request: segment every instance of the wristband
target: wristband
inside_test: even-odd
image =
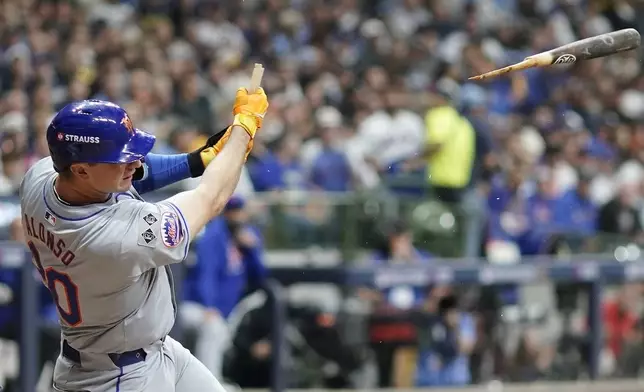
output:
[[[189,166],[190,174],[192,178],[199,177],[202,175],[205,170],[206,165],[201,156],[201,152],[208,147],[204,147],[200,149],[187,154],[188,166]],[[214,159],[214,153],[213,156]]]

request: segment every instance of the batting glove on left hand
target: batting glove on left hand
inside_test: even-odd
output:
[[[230,135],[230,126],[214,135],[209,137],[204,146],[188,154],[188,160],[192,177],[198,177],[202,175],[205,169],[221,150],[227,141]]]

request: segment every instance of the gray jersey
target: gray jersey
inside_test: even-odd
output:
[[[25,236],[33,256],[34,263],[39,270],[57,305],[63,337],[76,350],[92,353],[118,353],[137,349],[151,344],[167,335],[173,326],[176,314],[176,304],[171,272],[167,265],[183,261],[187,256],[190,238],[185,220],[176,206],[166,201],[154,204],[143,201],[133,188],[128,192],[112,194],[107,202],[81,206],[71,206],[60,199],[54,190],[55,172],[50,158],[45,158],[32,167],[24,177],[20,190],[22,214]]]

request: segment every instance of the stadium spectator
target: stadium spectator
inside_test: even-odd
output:
[[[366,90],[365,93],[372,95],[365,104],[368,105],[368,113],[357,125],[355,136],[349,142],[348,153],[350,161],[362,185],[371,188],[379,184],[382,173],[387,171],[393,166],[399,165],[409,158],[418,154],[424,139],[422,118],[409,109],[408,96],[401,88],[394,85],[388,88],[376,87],[381,83],[388,83],[387,81],[379,82],[374,81],[370,83],[377,86]],[[386,78],[384,69],[374,67],[366,71],[366,82],[375,79]]]
[[[411,323],[410,316],[405,312],[421,309],[429,298],[430,287],[413,287],[405,285],[395,285],[382,289],[374,287],[360,289],[358,294],[373,305],[374,321],[381,317],[386,319],[393,314],[402,314],[406,324]],[[372,262],[375,266],[382,265],[392,267],[410,265],[427,264],[431,256],[413,247],[412,234],[408,224],[401,220],[388,223],[383,230],[382,244],[379,250],[374,252]],[[415,366],[416,350],[406,346],[380,341],[374,347],[378,364],[379,382],[380,387],[404,387],[408,382],[407,378],[413,378],[413,370]],[[378,327],[377,322],[373,321],[371,335],[376,334]],[[395,340],[409,338],[409,336],[403,337],[402,328]],[[407,335],[408,330],[404,330]]]
[[[308,162],[309,181],[314,190],[333,192],[346,192],[352,189],[353,177],[350,165],[342,145],[347,138],[341,114],[338,110],[332,107],[320,107],[316,113],[316,121],[320,136],[319,140],[313,138],[303,145],[302,157]]]
[[[581,171],[578,176],[578,183],[576,187],[563,194],[559,201],[554,214],[556,218],[559,222],[562,230],[580,237],[588,238],[597,234],[597,218],[598,212],[596,204],[591,199],[590,188],[593,175],[586,171]]]
[[[622,236],[629,239],[641,238],[642,232],[642,223],[635,205],[638,188],[635,184],[629,183],[624,183],[619,187],[617,195],[600,209],[598,219],[598,227],[602,232]]]
[[[418,154],[426,160],[427,170],[427,177],[433,192],[438,199],[446,203],[455,204],[462,202],[471,180],[476,148],[476,134],[471,122],[458,111],[453,105],[454,87],[453,82],[444,81],[443,85],[439,85],[435,96],[436,102],[427,112],[425,116],[426,141],[423,150]]]
[[[631,284],[619,289],[614,297],[604,302],[602,311],[603,313],[603,322],[606,333],[606,345],[614,359],[620,359],[624,350],[629,346],[633,345],[636,337],[636,328],[639,321],[637,310],[637,302],[641,297],[641,285],[637,284]]]
[[[418,368],[416,384],[420,387],[450,387],[469,385],[471,378],[469,363],[469,357],[474,347],[476,339],[476,330],[475,321],[471,314],[461,311],[456,296],[448,295],[439,300],[436,317],[431,320],[426,331],[420,330],[420,334],[425,333],[429,335],[429,346],[419,348]]]

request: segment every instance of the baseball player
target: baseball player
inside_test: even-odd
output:
[[[163,156],[148,154],[156,140],[153,136],[135,128],[124,109],[110,102],[91,100],[69,104],[56,115],[47,129],[47,140],[51,156],[36,163],[24,177],[20,191],[25,236],[35,264],[57,305],[61,327],[61,353],[55,365],[54,388],[59,391],[115,392],[190,392],[223,391],[221,385],[210,372],[179,343],[168,336],[175,320],[177,310],[171,272],[168,265],[181,262],[186,258],[191,236],[197,233],[222,210],[235,188],[243,165],[268,107],[268,100],[262,88],[251,94],[241,87],[237,92],[233,110],[234,122],[218,141],[190,154]],[[195,188],[154,204],[143,201],[139,194],[194,175],[202,175],[199,185]],[[145,173],[139,176],[144,159]]]

